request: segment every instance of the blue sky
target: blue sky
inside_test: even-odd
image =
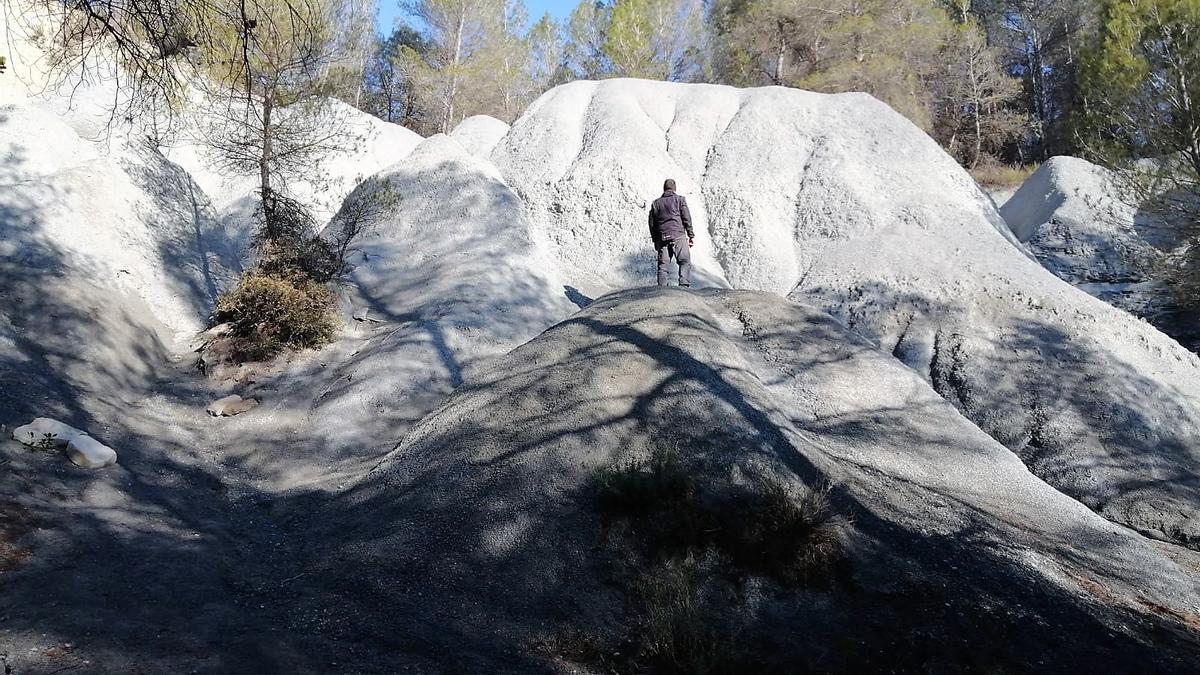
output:
[[[564,19],[577,4],[579,0],[524,0],[531,22],[535,21],[546,12],[559,19]],[[381,33],[388,34],[396,18],[401,15],[398,0],[380,0],[380,9],[377,24]]]

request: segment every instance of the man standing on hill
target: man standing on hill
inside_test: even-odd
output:
[[[657,254],[657,286],[668,286],[670,260],[674,259],[678,265],[679,287],[689,288],[691,267],[690,249],[694,242],[694,235],[690,213],[685,198],[676,194],[676,182],[672,179],[667,179],[664,183],[664,194],[654,201],[649,211],[649,229]]]

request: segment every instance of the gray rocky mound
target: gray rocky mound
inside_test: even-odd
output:
[[[532,240],[519,200],[489,163],[474,156],[449,136],[438,135],[425,140],[407,158],[364,183],[349,199],[363,198],[384,189],[400,198],[388,216],[364,234],[352,257],[351,304],[366,309],[372,321],[355,327],[362,342],[354,345],[354,354],[336,368],[331,387],[317,404],[314,435],[349,434],[341,443],[354,443],[356,435],[376,439],[376,445],[394,443],[407,428],[435,406],[487,359],[511,350],[575,310],[545,252]]]
[[[1146,216],[1139,217],[1136,207],[1119,198],[1120,186],[1115,176],[1106,169],[1079,158],[1058,156],[1047,161],[1023,183],[1014,196],[1001,207],[1000,212],[1014,233],[1051,272],[1074,284],[1100,283],[1115,284],[1144,281],[1161,254],[1149,241],[1144,230],[1149,227]]]
[[[871,97],[858,94],[824,95],[779,88],[749,89],[622,80],[570,83],[545,94],[519,119],[491,157],[522,200],[536,233],[569,273],[569,281],[594,293],[649,280],[644,211],[665,177],[674,177],[689,200],[701,231],[697,249],[701,272],[739,287],[772,291],[824,309],[914,369],[983,430],[1020,455],[1035,473],[1108,517],[1158,537],[1196,545],[1200,536],[1200,360],[1157,330],[1073,288],[1049,273],[1026,253],[988,198],[951,158],[907,120]]]
[[[448,135],[436,135],[426,140],[404,159],[361,184],[348,200],[391,194],[396,199],[380,222],[371,224],[349,255],[353,270],[343,288],[349,316],[363,316],[364,320],[346,320],[339,340],[314,358],[306,359],[259,383],[266,407],[289,419],[289,445],[311,448],[312,454],[371,458],[390,449],[409,427],[430,411],[486,361],[515,348],[576,309],[544,251],[533,241],[519,201],[490,163],[471,154]],[[338,229],[342,223],[336,216],[326,231]]]
[[[486,115],[477,115],[463,119],[449,135],[458,142],[472,155],[484,158],[488,157],[494,148],[510,129],[509,125],[502,121]]]
[[[544,669],[546,654],[535,646],[585,634],[606,663],[637,638],[637,584],[624,573],[611,537],[596,509],[593,481],[601,468],[625,466],[662,448],[674,449],[692,474],[757,489],[768,482],[801,491],[830,483],[833,506],[844,518],[845,576],[825,583],[787,588],[752,572],[727,586],[722,572],[709,577],[694,593],[750,594],[710,616],[714,632],[730,621],[744,628],[725,648],[750,645],[757,655],[742,663],[784,671],[852,672],[858,669],[953,670],[991,667],[1012,670],[1079,668],[1183,670],[1196,653],[1196,636],[1155,642],[1146,630],[1182,637],[1196,618],[1196,553],[1179,548],[1170,553],[1097,515],[1029,473],[1018,458],[963,417],[914,372],[819,311],[761,292],[646,289],[610,295],[498,360],[461,387],[370,472],[312,520],[317,547],[310,558],[291,571],[308,579],[294,616],[320,616],[322,630],[463,669]],[[569,650],[551,657],[600,666]]]

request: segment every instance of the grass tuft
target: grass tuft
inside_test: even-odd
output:
[[[704,463],[686,462],[675,449],[658,448],[646,459],[621,462],[593,473],[590,491],[607,533],[603,539],[617,568],[614,576],[626,591],[628,617],[618,644],[577,628],[561,629],[538,644],[540,654],[609,672],[711,673],[770,672],[778,665],[767,647],[772,640],[754,630],[756,611],[747,599],[746,587],[766,585],[782,592],[827,576],[843,558],[841,521],[831,507],[828,487],[797,494],[770,478],[734,482],[730,473]]]
[[[1017,188],[1033,173],[1039,168],[1040,164],[1017,165],[1007,164],[996,161],[983,162],[968,171],[978,184],[984,187],[995,189]]]
[[[597,471],[592,480],[599,512],[609,521],[618,521],[627,526],[635,540],[636,547],[649,556],[658,559],[697,554],[711,548],[720,554],[732,572],[764,575],[785,584],[796,584],[828,571],[841,556],[840,521],[834,516],[828,497],[828,488],[811,490],[798,497],[773,479],[763,479],[744,486],[728,480],[703,482],[698,478],[704,471],[692,471],[685,466],[676,450],[658,449],[646,460],[629,462]]]

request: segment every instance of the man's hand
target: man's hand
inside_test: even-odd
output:
[[[694,246],[694,241],[693,239],[689,239],[689,248]]]

